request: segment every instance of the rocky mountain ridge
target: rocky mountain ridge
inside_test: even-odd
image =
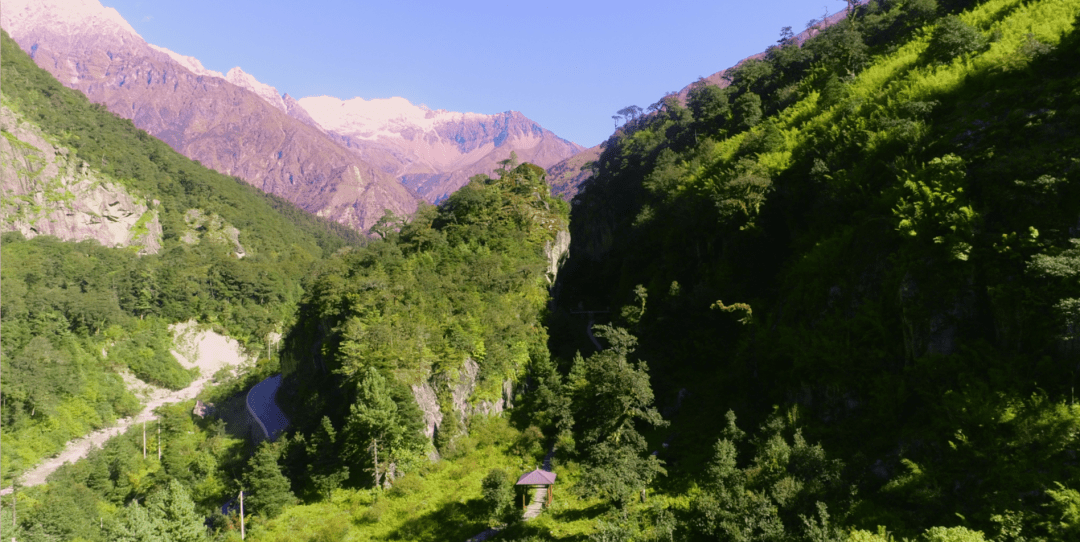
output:
[[[468,182],[469,177],[478,174],[489,174],[513,153],[519,161],[534,163],[546,168],[583,150],[581,146],[561,138],[519,112],[509,111],[492,115],[433,110],[400,97],[370,100],[359,98],[344,100],[328,96],[302,98],[299,103],[315,122],[342,144],[369,160],[378,163],[429,202],[438,202]]]
[[[392,175],[429,202],[436,203],[468,182],[469,178],[477,174],[489,174],[513,153],[518,160],[548,167],[583,150],[581,146],[559,137],[517,111],[489,114],[433,110],[423,105],[415,105],[401,97],[367,100],[357,97],[345,100],[330,96],[307,97],[297,100],[236,67],[224,75],[203,69],[198,60],[167,51],[197,69],[224,78],[235,85],[253,92],[273,107],[306,124],[319,128],[340,144],[354,151],[364,160]]]
[[[514,111],[491,115],[428,110],[400,98],[344,101],[329,97],[295,99],[236,67],[225,74],[205,68],[198,59],[146,43],[115,9],[103,7],[97,0],[10,0],[0,15],[0,24],[41,65],[61,81],[161,139],[185,155],[223,173],[239,177],[261,189],[284,197],[310,211],[366,231],[388,209],[402,215],[412,212],[419,196],[437,203],[479,173],[489,174],[514,152],[519,159],[547,167],[582,150]],[[328,100],[344,107],[317,107]],[[363,104],[363,115],[356,115],[357,104]]]
[[[185,155],[223,173],[236,176],[265,191],[279,195],[309,211],[359,229],[368,229],[388,209],[400,214],[411,213],[418,198],[394,178],[336,143],[319,129],[289,114],[284,97],[276,107],[248,89],[253,79],[237,69],[231,73],[232,80],[246,85],[241,87],[202,67],[198,60],[148,45],[114,10],[102,7],[96,0],[48,0],[41,2],[10,0],[0,15],[0,24],[37,62],[65,85],[78,90],[113,113],[126,118]]]

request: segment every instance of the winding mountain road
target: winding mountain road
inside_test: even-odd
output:
[[[276,402],[276,394],[282,382],[282,375],[279,374],[268,378],[255,385],[249,391],[246,398],[246,406],[249,412],[260,428],[264,438],[273,441],[289,424],[289,420]]]

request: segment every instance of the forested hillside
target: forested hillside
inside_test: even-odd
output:
[[[314,537],[428,540],[467,538],[487,524],[509,523],[500,539],[689,540],[1068,540],[1077,533],[1075,366],[1074,330],[1080,205],[1071,150],[1077,147],[1077,1],[1016,2],[997,0],[983,3],[869,2],[799,46],[788,31],[764,57],[729,72],[730,87],[697,86],[685,107],[670,99],[630,122],[607,142],[592,176],[571,204],[571,255],[553,290],[554,309],[547,318],[549,354],[531,354],[524,388],[507,423],[473,416],[459,450],[434,435],[443,460],[411,470],[389,490],[328,490],[385,483],[390,462],[372,469],[375,444],[397,438],[373,428],[379,410],[408,418],[408,391],[378,391],[393,381],[371,365],[415,385],[408,373],[428,346],[465,336],[449,360],[475,356],[476,335],[450,330],[411,333],[388,307],[427,307],[390,287],[398,252],[365,252],[346,268],[319,277],[305,334],[323,345],[294,377],[321,390],[294,395],[313,417],[303,441],[305,453],[283,451],[281,463],[310,504],[286,509],[257,536],[282,541],[300,531]],[[523,524],[510,503],[521,498],[505,477],[531,469],[550,445],[560,488],[551,511]],[[596,334],[606,346],[597,352],[585,331],[594,322]],[[442,378],[451,394],[459,376],[452,371]],[[414,245],[439,263],[439,248]],[[342,449],[337,462],[319,448]],[[432,368],[447,358],[430,354]]]
[[[606,142],[590,177],[569,206],[549,196],[542,169],[508,162],[491,178],[480,175],[437,207],[422,207],[412,218],[387,214],[372,231],[381,239],[321,259],[282,303],[297,304],[279,361],[286,381],[278,396],[293,424],[287,436],[248,452],[219,422],[169,410],[163,425],[164,458],[138,457],[136,434],[115,440],[99,455],[59,472],[48,486],[27,492],[26,537],[142,540],[167,531],[173,540],[238,540],[238,510],[231,498],[245,488],[247,538],[255,540],[467,540],[483,532],[491,540],[967,542],[1076,539],[1080,534],[1080,407],[1076,403],[1080,293],[1080,198],[1076,152],[1080,145],[1080,0],[871,0],[799,45],[788,28],[765,56],[728,71],[729,87],[697,85],[684,106],[670,98],[630,121]],[[558,477],[550,508],[525,522],[519,508],[529,496],[512,482],[548,459]],[[75,278],[38,278],[14,268],[22,283],[52,292]],[[251,383],[253,376],[225,381],[206,397],[227,398]],[[37,239],[13,244],[25,258],[56,249]],[[169,246],[160,256],[129,257],[116,265],[148,265],[168,258]],[[198,206],[236,225],[245,219],[200,201]],[[106,249],[78,245],[68,257],[80,261]],[[272,251],[258,248],[230,266],[258,262]],[[570,258],[559,267],[569,212]],[[65,506],[98,511],[94,514],[62,514]],[[185,254],[208,245],[172,245]]]
[[[39,67],[5,33],[2,38],[3,107],[51,139],[58,150],[105,181],[117,184],[148,205],[162,226],[159,252],[138,256],[138,247],[106,248],[93,241],[61,242],[52,236],[26,239],[17,232],[5,233],[2,241],[3,339],[3,483],[75,437],[136,411],[138,401],[126,391],[115,369],[126,368],[147,382],[174,389],[185,387],[192,377],[170,353],[172,337],[168,324],[191,319],[219,326],[252,349],[264,351],[268,333],[285,331],[301,295],[300,280],[316,261],[342,247],[360,244],[360,236],[343,226],[313,217],[277,197],[265,195],[244,183],[206,169],[171,150],[167,145],[90,102],[79,92],[65,88]],[[24,158],[3,155],[4,160],[23,159],[32,164],[42,162],[41,151],[5,130],[4,137]],[[21,172],[19,180],[40,191],[48,191],[48,171]],[[5,193],[5,213],[13,208],[35,206],[34,199]],[[63,201],[65,194],[48,194],[49,201]]]
[[[248,536],[295,538],[294,526],[267,523],[282,513],[318,518],[310,527],[312,536],[336,536],[349,528],[339,515],[324,516],[319,504],[347,494],[351,503],[387,495],[383,506],[359,521],[378,524],[380,532],[410,539],[432,529],[435,537],[457,532],[464,539],[484,527],[487,518],[475,502],[458,503],[459,497],[478,493],[481,479],[491,468],[530,463],[543,454],[543,436],[537,428],[522,432],[494,414],[510,406],[529,366],[547,366],[546,333],[542,327],[551,257],[558,257],[558,240],[566,235],[568,204],[548,196],[542,168],[506,162],[493,179],[480,175],[438,207],[424,207],[408,220],[389,213],[375,230],[383,237],[365,246],[346,249],[320,263],[305,283],[306,294],[281,356],[287,384],[278,395],[295,429],[290,436],[252,450],[228,435],[224,422],[193,417],[183,406],[169,409],[149,446],[164,445],[164,456],[140,456],[137,431],[111,441],[102,452],[54,474],[47,486],[24,491],[22,531],[28,538],[138,539],[148,533],[181,532],[175,540],[201,540],[205,532],[195,518],[207,518],[211,534],[220,539],[238,538],[237,493],[245,489]],[[226,379],[203,397],[220,405],[253,381]],[[86,525],[87,513],[68,514],[72,508],[99,510],[101,525]],[[427,505],[416,506],[415,495],[444,510],[433,518]]]
[[[550,283],[549,258],[559,258],[556,242],[567,228],[567,203],[549,196],[542,168],[506,161],[494,179],[479,175],[438,207],[424,207],[407,221],[388,214],[376,229],[385,238],[327,261],[314,273],[296,325],[287,338],[282,364],[287,391],[279,396],[301,429],[288,453],[295,487],[306,478],[317,487],[320,479],[344,467],[343,478],[359,485],[391,486],[397,476],[413,470],[430,454],[455,455],[471,414],[495,414],[510,406],[528,368],[548,359],[543,317]],[[328,438],[337,431],[340,439]]]
[[[689,500],[672,502],[685,535],[729,540],[829,539],[852,527],[912,537],[933,526],[965,527],[997,540],[1068,539],[1077,535],[1076,450],[1080,407],[1075,406],[1080,194],[1076,174],[1080,34],[1075,31],[1080,4],[1072,1],[870,2],[797,48],[784,35],[765,57],[729,72],[730,87],[697,86],[684,109],[674,102],[632,123],[607,143],[592,179],[573,203],[571,254],[560,297],[563,319],[580,304],[592,309],[612,308],[610,318],[638,335],[640,356],[650,361],[658,396],[672,402],[683,388],[686,398],[672,425],[664,491]],[[577,346],[554,342],[565,359]],[[724,420],[725,411],[737,416],[737,428]]]

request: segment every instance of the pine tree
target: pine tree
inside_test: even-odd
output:
[[[329,501],[332,495],[332,491],[340,486],[349,476],[349,467],[334,468],[338,465],[339,449],[336,445],[337,433],[328,417],[324,416],[322,420],[322,431],[313,433],[311,440],[311,445],[307,450],[309,459],[314,461],[306,466],[311,480],[319,493]]]
[[[203,526],[203,518],[196,513],[194,504],[187,489],[179,481],[171,480],[166,488],[159,490],[147,498],[146,505],[154,531],[154,540],[165,542],[194,542],[205,540],[205,530]]]
[[[118,542],[153,542],[157,539],[156,534],[159,530],[145,507],[140,507],[137,500],[124,509],[118,516],[117,522],[110,530],[109,539]]]
[[[646,455],[646,441],[636,428],[638,421],[659,427],[667,425],[653,405],[654,397],[645,361],[633,364],[627,359],[634,351],[638,339],[623,329],[606,326],[595,326],[598,336],[609,342],[609,348],[594,354],[587,359],[577,358],[571,372],[569,386],[573,391],[579,441],[585,448],[585,462],[587,466],[577,488],[584,496],[602,496],[611,500],[624,510],[634,495],[649,485],[654,477],[665,472],[656,456]]]
[[[385,462],[389,457],[389,451],[401,443],[404,427],[398,420],[398,407],[387,387],[385,379],[375,368],[368,366],[358,387],[356,402],[351,407],[346,429],[349,436],[349,450],[352,455],[359,457],[370,454],[373,472],[373,480],[376,487],[380,485],[380,471],[379,459],[380,454]]]
[[[489,525],[494,526],[504,522],[512,516],[516,515],[516,511],[513,506],[514,494],[514,483],[509,473],[501,469],[492,469],[485,477],[482,482],[482,498],[484,507],[488,513]]]
[[[292,493],[289,480],[282,474],[278,461],[280,450],[270,442],[264,442],[258,448],[248,464],[249,470],[244,476],[244,487],[247,507],[257,513],[267,517],[274,517],[286,506],[295,502],[295,497]]]

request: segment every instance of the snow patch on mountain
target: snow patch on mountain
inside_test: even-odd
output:
[[[286,105],[281,95],[275,87],[263,83],[259,81],[253,76],[245,72],[238,66],[231,69],[225,76],[226,80],[235,85],[250,91],[254,93],[274,107],[287,114],[288,112]]]
[[[153,49],[167,55],[181,65],[197,75],[221,78],[225,78],[225,75],[217,71],[206,69],[197,58],[189,56],[182,55],[166,48],[147,43],[147,45]]]
[[[303,108],[324,130],[360,139],[373,140],[384,138],[402,138],[402,132],[420,130],[424,132],[433,132],[438,124],[484,119],[489,116],[483,114],[452,112],[444,110],[432,110],[423,105],[414,105],[406,99],[401,97],[367,100],[357,97],[346,101],[331,96],[304,97],[298,101]]]
[[[131,25],[114,8],[106,8],[97,0],[4,0],[3,8],[0,12],[0,23],[10,34],[25,28],[46,26],[60,34],[74,35],[89,29],[98,34],[120,35],[129,34],[141,38]]]

